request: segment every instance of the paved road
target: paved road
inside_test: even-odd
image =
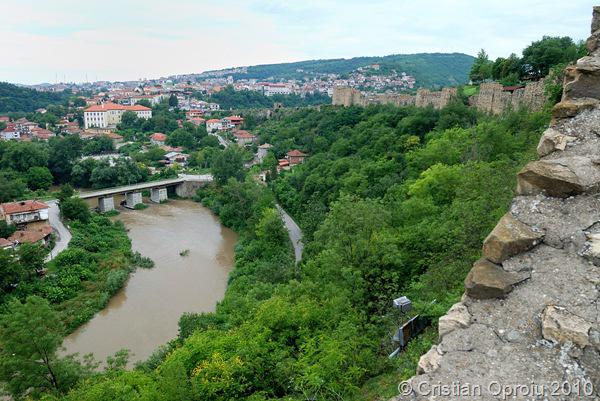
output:
[[[225,147],[228,147],[231,143],[223,138],[222,136],[216,133],[211,133],[210,135],[216,136],[220,144]]]
[[[283,223],[288,231],[290,239],[294,248],[296,262],[299,262],[302,258],[303,249],[304,245],[302,241],[302,234],[301,230],[294,220],[283,209],[278,203],[276,206],[282,218]]]
[[[66,249],[72,237],[70,232],[64,224],[60,218],[60,214],[57,200],[52,200],[52,201],[45,202],[50,206],[49,211],[49,221],[57,237],[55,247],[51,251],[47,258],[47,261],[51,260],[57,256],[61,252]]]

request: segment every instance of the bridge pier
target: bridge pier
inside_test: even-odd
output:
[[[99,197],[98,200],[98,208],[100,212],[101,213],[105,213],[111,211],[115,209],[114,204],[114,197],[110,196],[107,196],[103,197]]]
[[[143,203],[142,197],[142,193],[140,192],[126,192],[125,195],[125,201],[126,199],[125,207],[132,209],[134,209],[137,204],[139,204]]]
[[[150,198],[152,202],[156,203],[160,203],[167,200],[167,189],[165,188],[152,188],[151,191],[151,196]]]

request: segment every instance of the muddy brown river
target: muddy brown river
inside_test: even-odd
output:
[[[153,205],[142,211],[122,210],[117,218],[125,224],[134,249],[154,260],[156,266],[152,269],[137,269],[122,290],[113,297],[105,309],[66,338],[63,344],[67,353],[94,354],[96,360],[102,361],[124,347],[132,352],[130,367],[134,362],[146,359],[157,347],[166,343],[177,335],[179,317],[185,312],[214,311],[217,302],[223,298],[229,273],[233,265],[234,248],[237,236],[233,231],[221,225],[217,217],[208,209],[195,202],[186,200],[171,200],[167,204]],[[180,251],[189,249],[188,256],[180,256]]]

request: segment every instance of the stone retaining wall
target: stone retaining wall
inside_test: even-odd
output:
[[[554,107],[552,124],[544,133],[537,148],[540,159],[527,164],[517,175],[517,192],[510,209],[484,241],[481,259],[475,263],[465,280],[465,295],[439,321],[439,342],[420,358],[416,375],[399,387],[401,394],[393,400],[488,400],[503,399],[526,400],[599,400],[600,387],[600,7],[595,7],[591,37],[587,42],[590,55],[579,60],[575,66],[568,68],[562,101]]]

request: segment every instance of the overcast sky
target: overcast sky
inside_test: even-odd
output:
[[[588,37],[592,6],[600,1],[572,0],[438,0],[219,0],[105,0],[101,1],[61,0],[0,0],[0,81],[31,83],[66,81],[125,80],[149,78],[229,67],[316,59],[426,52],[461,52],[473,55],[483,46],[493,58],[519,52],[526,46],[544,35],[565,36],[581,39]]]

